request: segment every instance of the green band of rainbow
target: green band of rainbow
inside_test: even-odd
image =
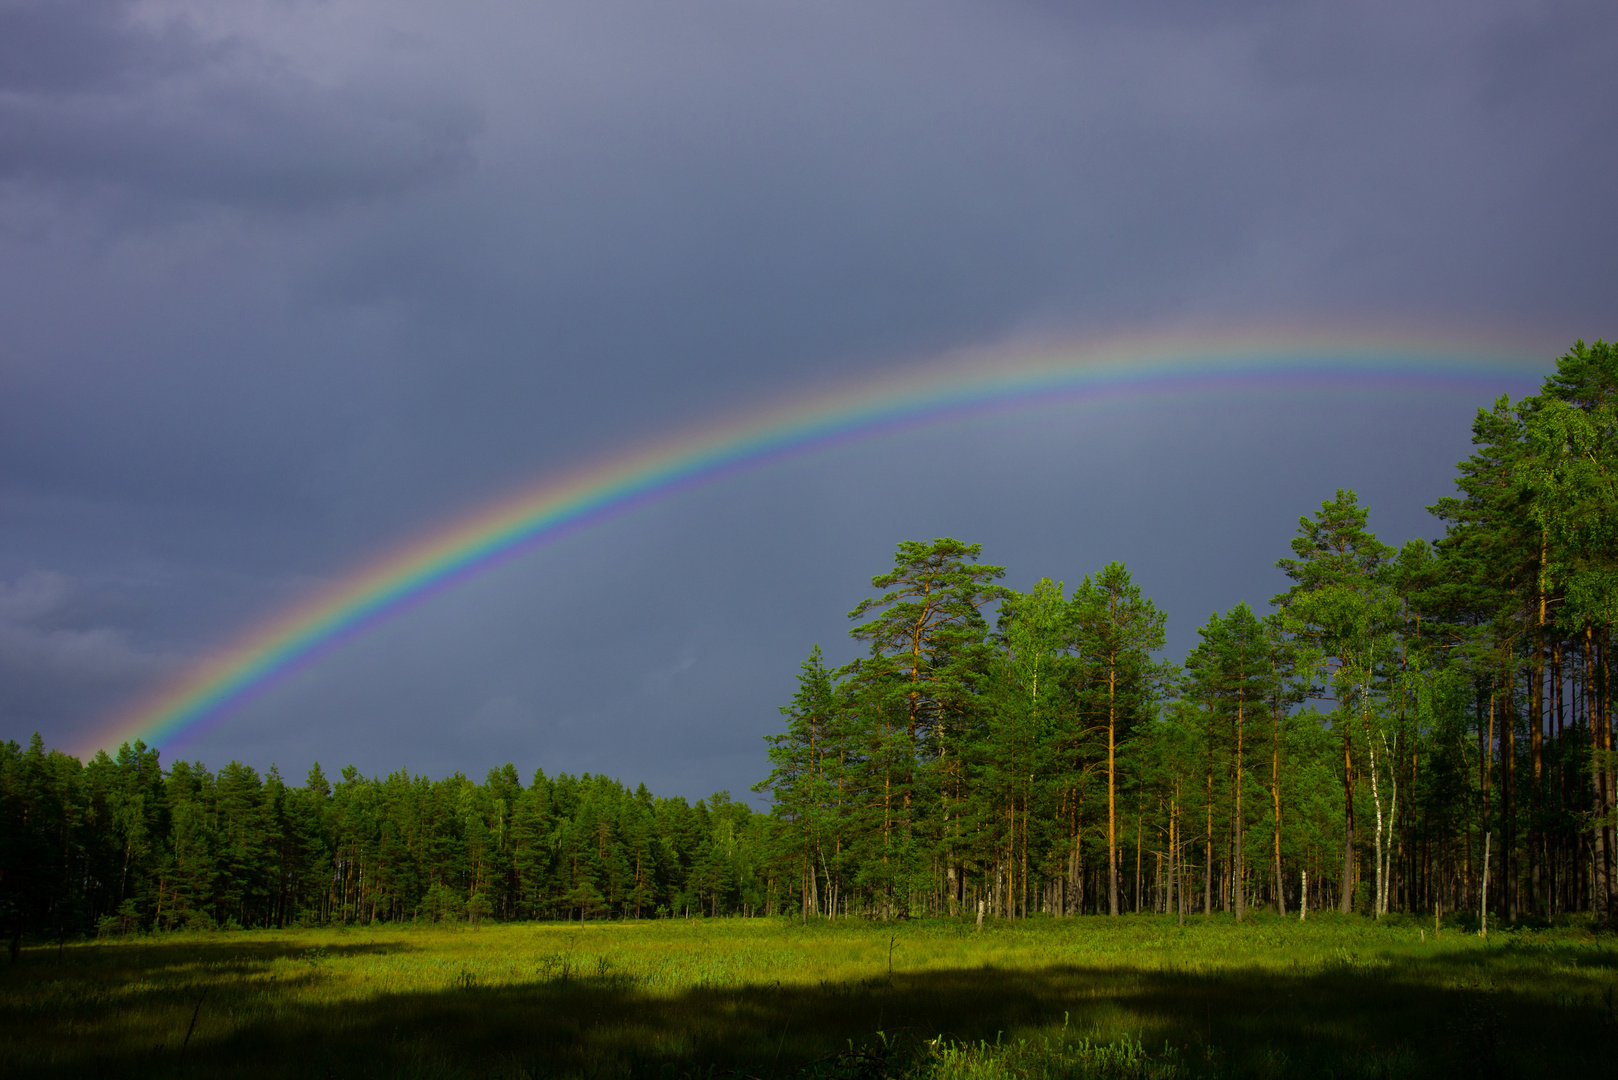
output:
[[[1000,409],[1122,396],[1184,396],[1257,387],[1357,384],[1389,388],[1530,387],[1545,364],[1522,348],[1461,344],[1431,335],[1390,341],[1316,331],[1237,335],[1158,335],[1089,346],[1036,348],[1000,356],[969,356],[854,382],[739,415],[559,474],[395,549],[261,625],[142,704],[112,720],[85,747],[87,753],[137,739],[165,748],[218,722],[292,672],[402,610],[523,552],[634,507],[736,472],[855,438]]]

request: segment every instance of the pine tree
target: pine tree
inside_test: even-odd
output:
[[[1112,562],[1091,581],[1087,577],[1072,599],[1076,651],[1098,666],[1105,705],[1107,804],[1108,903],[1110,915],[1119,915],[1117,815],[1117,745],[1148,712],[1158,669],[1151,663],[1150,654],[1163,646],[1165,617],[1133,582],[1123,562]]]
[[[800,890],[800,916],[806,920],[810,914],[831,914],[835,900],[833,867],[838,853],[841,782],[849,751],[832,674],[825,666],[818,644],[800,667],[798,688],[790,704],[779,711],[787,718],[787,732],[766,737],[772,770],[753,790],[772,792],[772,815],[778,823],[775,855],[778,861],[791,865]]]
[[[1245,864],[1246,822],[1251,806],[1243,800],[1249,778],[1246,758],[1253,751],[1248,729],[1270,726],[1265,715],[1275,695],[1271,645],[1265,626],[1244,602],[1222,617],[1214,614],[1199,631],[1202,641],[1187,657],[1186,669],[1211,716],[1226,763],[1225,772],[1231,795],[1229,805],[1231,902],[1238,922],[1246,916]]]
[[[1541,537],[1530,521],[1531,487],[1523,482],[1521,466],[1526,447],[1521,414],[1504,395],[1488,410],[1480,409],[1473,425],[1474,454],[1459,464],[1456,485],[1463,495],[1441,499],[1428,509],[1446,523],[1446,535],[1439,543],[1442,583],[1433,593],[1452,628],[1456,659],[1469,665],[1479,705],[1477,718],[1480,833],[1485,847],[1490,847],[1498,818],[1500,842],[1495,863],[1507,887],[1494,891],[1507,918],[1514,917],[1515,891],[1511,888],[1515,834],[1516,682],[1521,672],[1519,654],[1525,652],[1525,633],[1533,623],[1531,596],[1540,577]],[[1499,798],[1493,798],[1494,762],[1498,761]]]
[[[1393,551],[1366,529],[1368,513],[1352,490],[1338,489],[1334,498],[1324,503],[1313,519],[1300,517],[1297,536],[1290,542],[1295,558],[1282,558],[1275,564],[1295,582],[1290,590],[1271,600],[1281,610],[1282,624],[1307,650],[1306,660],[1327,676],[1325,686],[1339,705],[1332,721],[1341,738],[1344,797],[1344,844],[1340,908],[1345,913],[1351,909],[1357,864],[1354,790],[1357,774],[1353,740],[1356,728],[1369,746],[1374,680],[1391,647],[1390,632],[1396,617],[1396,604],[1386,584],[1386,566]],[[1373,783],[1377,766],[1374,747],[1368,747]]]
[[[1618,347],[1599,340],[1587,347],[1581,339],[1559,361],[1541,396],[1523,403],[1525,452],[1515,465],[1514,480],[1532,494],[1528,514],[1540,537],[1537,622],[1542,638],[1549,630],[1574,641],[1583,636],[1588,656],[1604,652],[1618,615]],[[1618,917],[1618,890],[1614,886],[1614,758],[1610,707],[1603,703],[1590,727],[1591,787],[1598,905],[1607,921]],[[1608,687],[1604,664],[1600,679],[1588,679],[1606,700]],[[1534,740],[1536,781],[1538,739]],[[1557,607],[1553,615],[1546,611],[1551,602]]]
[[[973,756],[982,762],[981,783],[996,805],[982,816],[1004,828],[995,828],[998,874],[1006,879],[1007,912],[1019,909],[1027,917],[1034,843],[1031,829],[1043,827],[1051,816],[1047,788],[1063,779],[1050,767],[1058,740],[1063,678],[1069,666],[1064,652],[1070,633],[1071,610],[1064,597],[1062,583],[1043,578],[1027,593],[1005,592],[999,611],[997,642],[1000,654],[991,681],[990,720]],[[950,866],[952,898],[954,894],[956,867]]]
[[[876,614],[851,630],[852,637],[869,645],[870,655],[849,671],[860,688],[859,707],[869,740],[866,755],[871,803],[880,813],[881,862],[870,864],[870,882],[884,894],[887,913],[907,911],[912,892],[927,885],[934,853],[947,863],[958,858],[952,851],[933,849],[950,835],[952,815],[961,812],[962,756],[969,738],[977,694],[991,659],[982,607],[1004,594],[992,582],[1004,574],[1004,567],[979,564],[981,546],[944,538],[928,544],[907,540],[898,546],[893,570],[871,580],[882,595],[862,600],[848,615],[856,619]],[[936,838],[921,834],[923,801],[939,807]]]

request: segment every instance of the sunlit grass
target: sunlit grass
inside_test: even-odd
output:
[[[980,933],[967,921],[799,923],[766,919],[248,932],[158,936],[30,949],[0,977],[0,1076],[116,1072],[122,1075],[377,1076],[880,1075],[967,1077],[1275,1075],[1330,1071],[1337,1075],[1542,1074],[1605,1059],[1618,1049],[1618,953],[1612,940],[1577,927],[1492,933],[1487,941],[1455,928],[1435,938],[1431,922],[1323,917],[1303,922],[1261,917],[1244,926],[1227,919],[1093,918],[986,924]]]

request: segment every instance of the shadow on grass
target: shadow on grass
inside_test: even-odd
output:
[[[1610,1064],[1618,1044],[1611,975],[1618,953],[1581,951],[1589,976],[1562,978],[1550,959],[1535,980],[1510,953],[1440,955],[1395,963],[1363,963],[1349,956],[1333,968],[1290,974],[1241,968],[1215,973],[1116,967],[977,968],[907,973],[850,983],[700,987],[673,993],[647,991],[632,977],[566,975],[514,985],[482,986],[470,974],[436,991],[405,991],[321,1008],[304,991],[319,978],[320,955],[271,943],[141,945],[127,963],[146,975],[109,993],[118,969],[85,961],[79,982],[70,963],[52,981],[21,1005],[13,987],[0,1021],[5,1051],[0,1077],[101,1075],[171,1077],[683,1077],[875,1077],[924,1074],[935,1063],[934,1041],[1016,1045],[1019,1039],[1137,1040],[1160,1067],[1157,1072],[1085,1072],[1097,1076],[1551,1077]],[[74,1040],[73,1029],[109,1023],[108,1008],[132,1020],[118,1037]],[[270,963],[308,958],[310,969],[264,983]],[[326,945],[329,954],[410,951],[409,945]],[[1027,1070],[973,1075],[1075,1075]],[[150,976],[162,964],[174,983]]]
[[[25,949],[21,966],[0,964],[0,979],[9,971],[36,972],[58,970],[69,977],[76,971],[93,970],[100,973],[121,969],[146,970],[226,963],[267,965],[284,959],[318,959],[353,956],[371,956],[417,951],[418,945],[394,939],[381,942],[322,939],[319,945],[311,946],[292,941],[237,935],[201,935],[194,937],[182,933],[76,943],[61,950],[47,945]]]

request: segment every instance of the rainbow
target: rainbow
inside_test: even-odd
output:
[[[1469,343],[1441,335],[1406,335],[1395,339],[1311,330],[1257,334],[1159,334],[1073,346],[1040,345],[967,354],[803,393],[629,449],[548,478],[389,551],[263,623],[101,729],[85,746],[85,754],[137,739],[162,749],[209,729],[295,672],[405,610],[535,548],[645,505],[737,473],[853,440],[1000,410],[1124,397],[1177,397],[1269,387],[1365,386],[1388,390],[1530,387],[1545,364],[1529,348]]]

